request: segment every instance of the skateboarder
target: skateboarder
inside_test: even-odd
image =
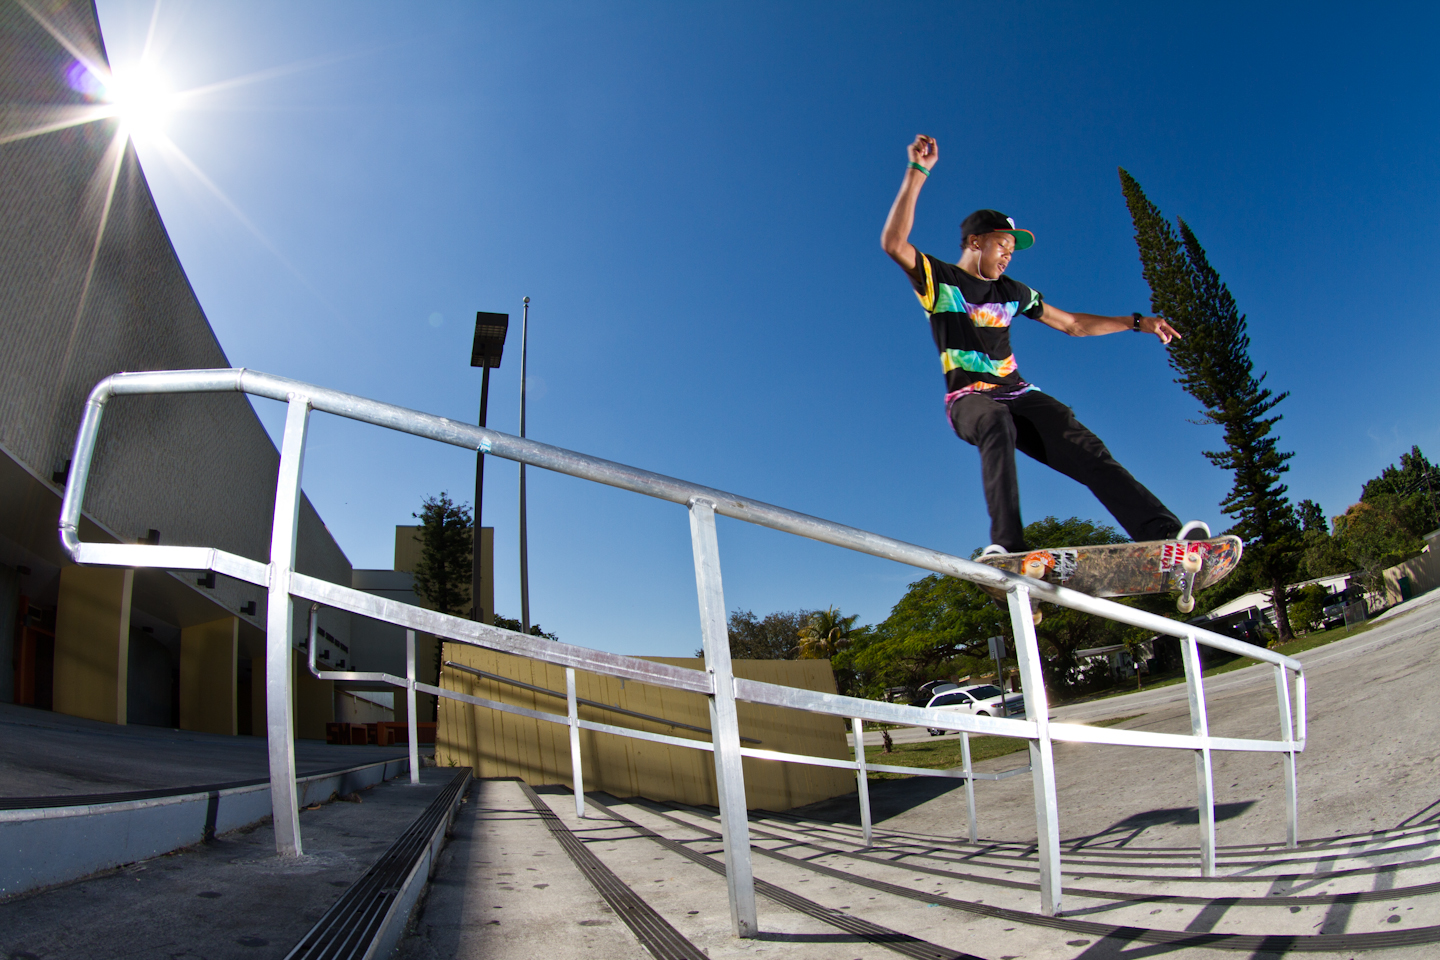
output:
[[[936,139],[920,134],[908,148],[909,162],[900,191],[885,222],[880,245],[906,271],[929,318],[947,383],[946,410],[956,434],[979,450],[985,496],[991,519],[991,553],[1025,551],[1014,453],[1018,450],[1087,486],[1134,541],[1173,539],[1183,532],[1176,516],[1114,459],[1101,440],[1076,420],[1072,410],[1022,378],[1010,346],[1009,326],[1017,314],[1027,316],[1072,337],[1131,331],[1153,334],[1164,344],[1181,335],[1162,318],[1137,313],[1120,317],[1065,312],[1044,301],[1041,294],[1004,274],[1014,253],[1032,246],[1035,236],[998,211],[983,208],[969,215],[961,225],[961,257],[956,265],[920,252],[909,241],[918,195],[939,158]],[[1208,527],[1193,521],[1183,533],[1209,537]]]

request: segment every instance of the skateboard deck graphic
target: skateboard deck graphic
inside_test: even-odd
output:
[[[982,563],[1099,597],[1116,597],[1179,591],[1181,595],[1178,605],[1183,614],[1193,610],[1193,593],[1212,585],[1231,573],[1239,562],[1243,547],[1238,537],[1226,536],[1202,540],[1166,540],[1119,544],[1036,550],[1023,553],[995,554],[978,558]]]

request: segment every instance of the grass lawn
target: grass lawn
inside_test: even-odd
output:
[[[1290,656],[1365,632],[1374,625],[1368,622],[1347,627],[1340,627],[1329,630],[1313,632],[1275,648],[1277,652]],[[1208,678],[1235,671],[1262,662],[1246,657],[1240,657],[1228,663],[1206,670],[1204,676]],[[1100,694],[1079,698],[1065,703],[1089,702],[1135,692],[1136,688],[1127,681],[1120,686]],[[1176,672],[1145,680],[1143,689],[1162,687],[1184,682],[1184,672]],[[1064,705],[1056,702],[1055,706]]]
[[[892,753],[886,755],[882,745],[865,747],[867,762],[899,766],[909,766],[934,769],[949,769],[962,767],[961,741],[959,737],[895,744]],[[1027,749],[1028,741],[1020,738],[972,735],[970,740],[972,764]],[[913,775],[870,771],[869,779],[905,779]],[[1133,715],[1096,722],[1094,726],[1112,726],[1140,715]]]

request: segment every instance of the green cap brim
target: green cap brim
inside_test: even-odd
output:
[[[1010,234],[1014,238],[1016,251],[1025,250],[1032,246],[1035,241],[1034,235],[1028,230],[1016,228],[996,231]]]

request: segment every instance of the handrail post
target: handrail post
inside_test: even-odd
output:
[[[407,674],[406,698],[408,723],[407,722],[410,771],[409,782],[413,785],[419,785],[418,722],[416,711],[416,637],[414,629],[406,629],[406,652]],[[437,642],[442,642],[438,637]]]
[[[1008,592],[1008,603],[1023,686],[1027,718],[1035,721],[1038,736],[1029,745],[1036,818],[1041,912],[1048,916],[1056,916],[1061,908],[1061,866],[1059,846],[1058,807],[1053,751],[1048,724],[1048,698],[1045,688],[1029,590],[1024,584],[1014,584]]]
[[[961,743],[963,770],[965,774],[965,786],[966,792],[969,839],[971,843],[978,843],[978,834],[975,795],[969,733],[961,730]]]
[[[748,827],[748,817],[728,633],[713,502],[697,497],[688,503],[706,669],[714,686],[709,703],[722,836],[733,933],[738,937],[755,937],[758,928]]]
[[[1284,765],[1283,774],[1287,807],[1287,848],[1295,850],[1298,846],[1298,788],[1296,774],[1295,735],[1287,669],[1279,664],[1274,666],[1282,736],[1289,747],[1284,753]]]
[[[585,819],[585,808],[581,748],[579,734],[578,705],[576,687],[576,675],[573,667],[565,667],[567,708],[572,772],[572,782],[577,819]]]
[[[1216,864],[1216,834],[1214,814],[1212,755],[1208,740],[1208,718],[1203,687],[1203,663],[1196,638],[1192,632],[1182,640],[1192,734],[1201,740],[1202,746],[1195,750],[1197,789],[1197,805],[1200,836],[1202,877],[1214,877]]]
[[[298,799],[295,763],[292,687],[293,655],[292,651],[293,605],[289,587],[296,554],[301,479],[311,405],[308,397],[292,394],[289,400],[280,457],[273,518],[267,608],[266,655],[266,725],[272,811],[277,855],[298,857],[304,854],[298,821]]]
[[[863,720],[859,718],[852,718],[851,723],[855,747],[855,756],[857,783],[857,792],[859,801],[863,836],[865,849],[872,845],[872,825],[871,810],[868,791],[868,774],[863,735]]]

